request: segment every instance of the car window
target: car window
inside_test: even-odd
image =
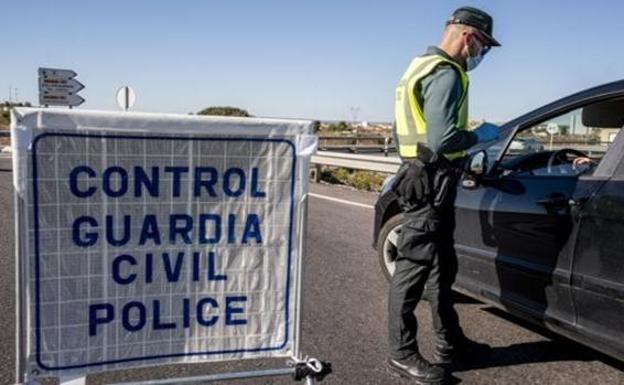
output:
[[[506,142],[508,137],[513,133],[513,127],[504,127],[504,125],[501,129],[500,136],[496,141],[491,141],[479,144],[472,147],[470,151],[471,153],[476,152],[480,150],[485,150],[487,154],[488,159],[495,160],[498,156],[502,150]]]
[[[560,115],[542,122],[517,133],[502,157],[501,166],[504,173],[514,173],[538,176],[575,176],[583,174],[591,174],[607,151],[621,127],[597,127],[590,124],[598,119],[591,120],[582,112],[592,106],[585,106]],[[602,119],[609,122],[618,121],[611,119]]]

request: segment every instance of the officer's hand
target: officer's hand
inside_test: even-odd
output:
[[[485,122],[473,131],[477,135],[479,143],[486,142],[499,139],[500,135],[500,129],[497,125],[490,123]]]
[[[422,202],[429,193],[429,183],[427,173],[422,166],[411,164],[396,185],[397,189],[397,194],[406,202],[414,204],[415,203]]]

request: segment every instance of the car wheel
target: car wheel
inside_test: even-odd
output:
[[[395,262],[397,255],[397,243],[401,228],[404,222],[404,219],[401,213],[390,218],[383,226],[380,231],[377,244],[378,258],[382,271],[385,277],[390,280],[394,272],[395,266]]]

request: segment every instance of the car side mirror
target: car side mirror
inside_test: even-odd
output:
[[[487,167],[487,154],[485,150],[480,150],[472,155],[469,159],[467,163],[466,169],[466,173],[463,178],[462,183],[462,187],[469,189],[473,189],[477,187],[477,179],[485,174]]]
[[[469,162],[467,171],[474,176],[481,176],[486,173],[487,167],[487,154],[485,150],[481,150],[471,156]]]

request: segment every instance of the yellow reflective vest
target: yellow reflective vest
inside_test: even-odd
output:
[[[468,90],[469,80],[466,71],[458,64],[440,55],[435,54],[416,57],[401,78],[396,88],[395,109],[395,136],[399,154],[401,158],[412,158],[417,156],[417,142],[427,144],[427,124],[421,103],[422,99],[419,83],[436,69],[440,64],[449,64],[456,68],[461,77],[461,97],[458,107],[456,127],[460,129],[466,129],[468,125]],[[448,159],[452,159],[463,156],[465,151],[444,154]]]

